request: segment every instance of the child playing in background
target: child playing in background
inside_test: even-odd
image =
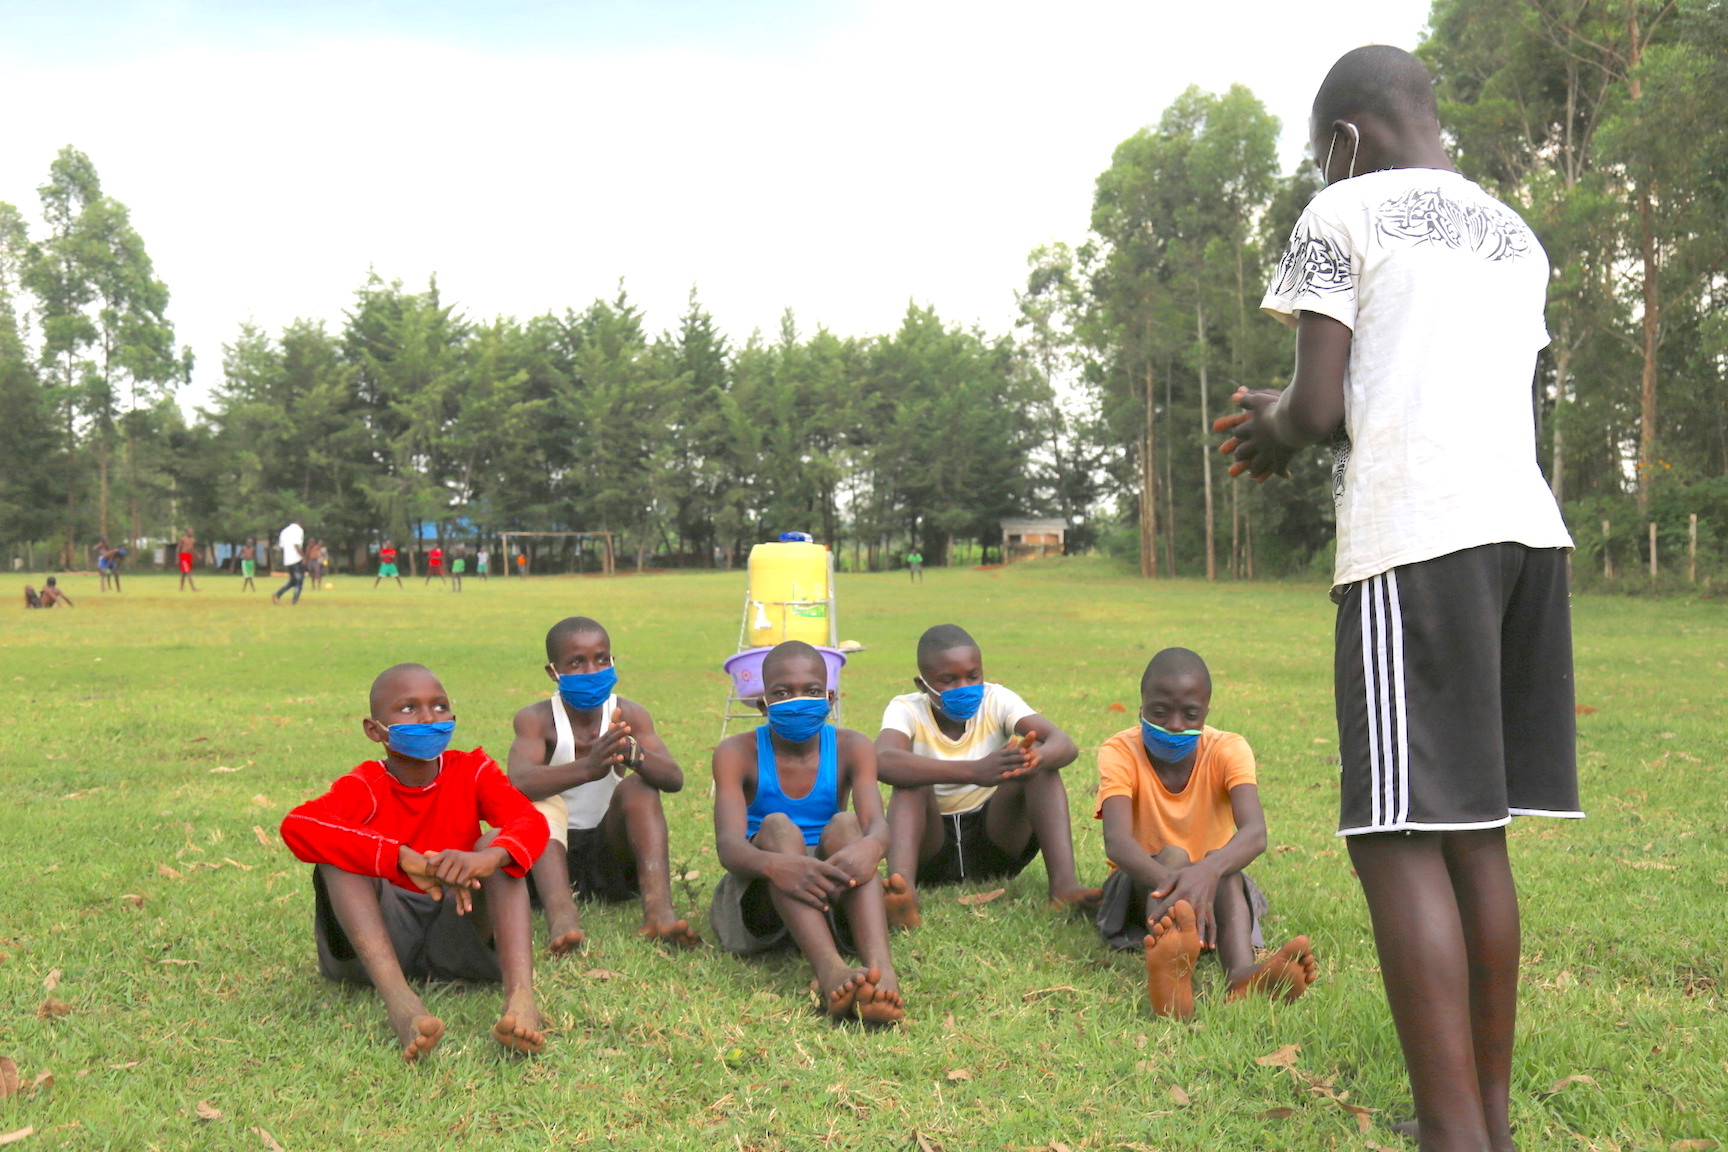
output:
[[[1111,948],[1144,948],[1150,1005],[1156,1015],[1185,1019],[1193,1013],[1192,970],[1201,950],[1215,950],[1228,980],[1228,1001],[1256,991],[1294,1001],[1314,982],[1317,966],[1307,936],[1295,937],[1260,965],[1255,963],[1255,948],[1264,947],[1261,930],[1266,899],[1243,869],[1266,849],[1266,826],[1257,787],[1254,755],[1243,737],[1206,726],[1213,686],[1202,658],[1185,648],[1160,651],[1142,673],[1140,725],[1111,737],[1099,751],[1098,819],[1102,819],[1106,854],[1114,869],[1105,884],[1097,916],[1098,929]]]
[[[638,935],[688,948],[701,942],[686,920],[677,917],[672,904],[667,825],[661,795],[682,790],[683,776],[643,706],[613,693],[618,679],[607,630],[587,616],[560,620],[546,633],[546,673],[558,687],[558,696],[528,705],[517,712],[508,763],[510,780],[531,799],[546,821],[553,844],[532,870],[533,883],[547,917],[551,953],[565,955],[585,940],[572,890],[584,898],[616,902],[641,897],[644,921]]]
[[[240,566],[243,577],[242,591],[252,590],[257,591],[254,580],[256,565],[256,543],[254,538],[248,538],[240,551]]]
[[[1060,771],[1079,755],[1073,740],[1011,690],[985,680],[980,649],[967,632],[952,624],[932,627],[919,638],[917,692],[893,698],[885,710],[876,746],[880,778],[893,786],[888,813],[890,831],[887,913],[892,927],[913,927],[921,923],[917,887],[1017,875],[1041,851],[1044,856],[1051,907],[1093,907],[1100,890],[1081,886],[1076,875],[1067,797]]]
[[[63,602],[69,608],[75,607],[71,599],[58,586],[56,577],[51,576],[46,579],[45,586],[38,595],[38,604],[34,606],[46,609],[52,608]]]
[[[890,953],[878,867],[889,841],[875,775],[875,751],[866,736],[825,722],[834,702],[821,653],[801,641],[786,641],[768,653],[762,664],[763,697],[757,702],[769,722],[753,732],[733,735],[720,743],[713,754],[714,820],[719,861],[726,870],[714,892],[710,920],[724,948],[744,956],[782,946],[789,936],[813,967],[821,1000],[830,1019],[862,1018],[867,1024],[891,1025],[905,1016]],[[849,966],[841,956],[842,942],[851,936],[864,966]]]
[[[450,573],[453,592],[460,592],[467,564],[465,545],[459,542],[453,546],[450,564]]]
[[[445,579],[444,566],[444,552],[441,546],[434,544],[427,554],[427,573],[423,581],[424,584],[429,585],[431,579],[436,578],[443,583]]]
[[[295,857],[314,865],[315,934],[320,970],[327,979],[371,984],[383,999],[405,1061],[415,1061],[435,1048],[446,1028],[407,983],[409,979],[502,981],[506,1000],[492,1037],[512,1053],[536,1053],[544,1042],[532,984],[531,915],[524,876],[548,842],[544,819],[482,750],[448,751],[455,716],[441,682],[424,666],[403,663],[383,671],[373,683],[364,734],[384,748],[384,755],[339,778],[327,793],[290,811],[280,831]],[[496,829],[482,836],[481,819]]]
[[[192,574],[195,560],[195,538],[192,530],[189,528],[184,530],[177,542],[177,562],[179,574],[179,591],[185,591],[189,585],[192,591],[198,591]]]
[[[1340,828],[1369,907],[1385,990],[1411,1079],[1421,1149],[1511,1150],[1509,1099],[1520,955],[1519,909],[1504,832],[1513,814],[1579,818],[1566,528],[1537,463],[1530,393],[1537,352],[1548,341],[1543,314],[1550,268],[1537,238],[1517,213],[1456,172],[1447,156],[1431,81],[1419,60],[1395,47],[1369,46],[1345,54],[1327,75],[1312,105],[1311,138],[1325,184],[1298,221],[1262,308],[1297,329],[1295,371],[1284,391],[1238,392],[1242,413],[1218,421],[1238,471],[1262,479],[1285,471],[1297,449],[1333,437],[1337,512],[1335,682],[1342,773]]]
[[[374,585],[375,590],[384,578],[393,578],[399,587],[404,587],[397,567],[397,551],[390,540],[385,540],[379,550],[379,566]]]

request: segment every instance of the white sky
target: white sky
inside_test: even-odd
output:
[[[946,320],[1006,330],[1031,248],[1085,237],[1094,181],[1121,140],[1155,119],[1183,88],[1248,84],[1283,122],[1286,169],[1300,160],[1306,108],[1327,67],[1344,51],[1368,41],[1414,47],[1426,20],[1428,0],[1354,0],[1297,4],[1252,0],[1031,3],[894,0],[607,3],[271,0],[247,6],[211,0],[0,0],[0,107],[7,110],[0,193],[38,223],[37,191],[57,150],[68,142],[92,156],[108,193],[125,203],[173,297],[170,316],[199,361],[188,403],[199,403],[220,374],[221,348],[248,318],[275,332],[296,316],[324,317],[334,329],[369,267],[416,290],[435,272],[445,296],[477,318],[578,309],[624,280],[654,331],[675,325],[692,284],[729,337],[773,331],[789,305],[806,333],[820,324],[845,335],[892,331],[910,300],[933,305]]]

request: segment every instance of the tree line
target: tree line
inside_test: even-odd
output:
[[[380,538],[460,540],[505,530],[611,531],[626,565],[725,565],[781,530],[810,530],[858,568],[880,567],[914,547],[936,564],[999,546],[998,520],[1027,513],[1065,518],[1071,545],[1136,557],[1143,574],[1241,578],[1327,568],[1332,528],[1329,474],[1318,458],[1264,487],[1227,481],[1210,427],[1236,387],[1278,387],[1289,374],[1292,337],[1257,311],[1268,274],[1319,178],[1310,163],[1279,171],[1279,119],[1242,85],[1217,94],[1192,89],[1119,146],[1098,179],[1086,238],[1031,252],[1013,331],[997,334],[951,324],[914,303],[894,333],[863,337],[802,330],[789,309],[776,332],[735,340],[720,331],[695,291],[674,328],[652,333],[624,290],[561,313],[480,321],[447,302],[436,280],[417,291],[368,275],[337,327],[301,319],[274,333],[245,325],[225,348],[221,382],[190,416],[174,399],[192,364],[174,345],[167,295],[123,206],[104,194],[88,157],[63,150],[40,191],[42,230],[33,240],[22,212],[0,203],[0,453],[20,466],[0,472],[0,543],[49,545],[70,565],[90,538],[164,538],[189,525],[206,541],[254,537],[298,515],[339,554],[359,557]],[[1696,540],[1706,573],[1728,565],[1728,117],[1728,0],[1436,0],[1419,54],[1433,71],[1456,163],[1524,213],[1550,254],[1549,345],[1531,386],[1540,460],[1580,545],[1580,572],[1644,570],[1651,530],[1669,572]]]

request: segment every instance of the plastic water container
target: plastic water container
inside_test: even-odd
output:
[[[761,669],[766,656],[772,649],[772,645],[745,650],[723,661],[723,668],[732,678],[736,697],[743,699],[759,697],[764,689]],[[834,648],[818,647],[826,666],[828,690],[838,692],[840,671],[847,661],[845,654]]]
[[[746,643],[752,647],[770,647],[786,640],[800,640],[820,647],[831,640],[827,602],[829,597],[828,578],[829,551],[825,545],[798,542],[758,543],[751,550],[748,560],[750,595]]]

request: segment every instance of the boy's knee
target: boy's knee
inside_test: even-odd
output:
[[[761,847],[769,851],[786,852],[803,852],[804,844],[802,832],[786,813],[774,812],[764,817],[753,840]]]
[[[1186,852],[1178,846],[1166,846],[1153,857],[1157,862],[1169,868],[1181,868],[1190,866],[1193,862]]]
[[[849,812],[840,812],[835,815],[824,828],[821,839],[821,844],[825,849],[838,848],[856,841],[862,836],[862,829],[856,814]]]
[[[625,777],[617,786],[615,794],[619,804],[627,814],[632,816],[653,815],[664,816],[660,792],[634,774]]]

